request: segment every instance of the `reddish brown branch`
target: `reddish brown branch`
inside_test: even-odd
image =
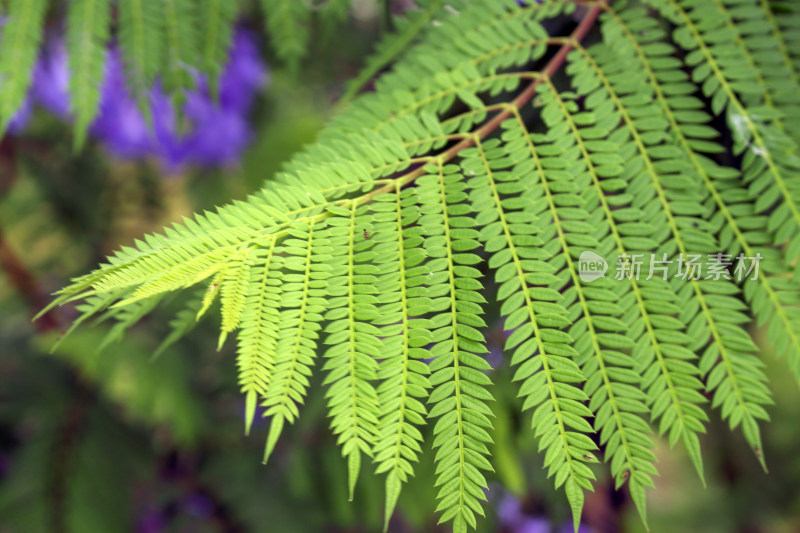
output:
[[[536,79],[531,82],[509,105],[476,131],[474,135],[466,138],[442,153],[439,157],[443,163],[455,157],[463,150],[472,146],[477,139],[483,139],[496,129],[502,122],[511,116],[512,112],[509,108],[520,109],[524,106],[533,98],[542,82],[551,77],[563,66],[569,53],[573,50],[576,44],[580,43],[593,26],[601,11],[606,8],[606,0],[598,0],[592,6],[572,33],[553,57],[549,60]],[[425,173],[424,165],[401,178],[404,184],[409,184]],[[392,183],[368,193],[367,199],[382,193],[390,192],[395,188]]]
[[[528,103],[535,95],[540,84],[546,79],[553,76],[565,62],[569,53],[573,50],[576,44],[581,42],[593,25],[605,5],[605,0],[600,0],[590,9],[572,33],[568,39],[548,62],[538,77],[534,80],[511,102],[510,106],[518,110]],[[507,108],[496,115],[476,132],[476,136],[482,139],[494,130],[505,120],[511,116],[512,112]],[[471,146],[474,142],[473,138],[468,138],[444,153],[443,157],[451,158],[462,150]],[[452,150],[454,155],[449,155]]]
[[[26,302],[31,316],[33,316],[48,303],[48,298],[39,286],[34,276],[16,254],[0,228],[0,265],[10,283]],[[41,333],[56,330],[59,326],[59,322],[52,310],[41,317],[35,324],[36,330]]]
[[[29,308],[29,314],[33,316],[48,303],[49,298],[39,285],[35,277],[16,253],[0,227],[0,267],[5,273],[10,285],[14,287]],[[17,175],[15,142],[7,137],[0,145],[0,195],[5,194],[11,187]],[[37,321],[35,327],[41,333],[54,330],[59,327],[59,322],[54,312],[48,312]]]

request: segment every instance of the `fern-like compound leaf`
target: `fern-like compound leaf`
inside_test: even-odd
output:
[[[443,0],[434,0],[420,9],[413,9],[394,19],[396,29],[387,37],[379,41],[378,47],[367,60],[365,65],[357,77],[349,81],[346,91],[339,100],[338,105],[342,106],[351,100],[372,78],[409,48],[411,43],[421,34],[426,25],[437,16],[442,16]],[[450,5],[450,9],[456,9]]]
[[[442,513],[440,521],[453,520],[453,531],[464,532],[469,527],[476,528],[476,514],[484,516],[480,501],[485,500],[486,480],[481,471],[493,469],[486,458],[492,440],[489,434],[491,411],[485,403],[493,398],[486,388],[492,381],[481,371],[491,368],[480,355],[487,352],[484,337],[477,328],[485,326],[480,305],[485,301],[478,291],[484,287],[478,280],[482,274],[474,267],[480,263],[480,257],[471,252],[479,246],[475,220],[469,216],[466,187],[458,166],[439,164],[426,166],[426,174],[419,178],[415,190],[420,207],[419,224],[425,237],[422,247],[429,257],[426,294],[430,301],[431,313],[430,353],[434,358],[430,366],[430,383],[434,388],[428,401],[432,405],[428,416],[436,420],[433,445],[436,450],[436,485],[439,489],[437,510]]]
[[[113,319],[111,340],[169,294],[201,285],[168,339],[175,339],[219,300],[222,339],[237,334],[236,359],[248,433],[259,405],[268,421],[264,461],[274,453],[284,426],[296,422],[315,373],[321,371],[330,425],[347,466],[349,496],[369,460],[384,479],[386,525],[426,446],[433,446],[438,513],[460,533],[477,526],[492,474],[493,374],[486,358],[484,285],[494,284],[506,339],[504,350],[548,475],[565,492],[576,526],[602,456],[618,488],[626,484],[640,516],[647,520],[646,492],[657,474],[653,449],[659,433],[671,444],[682,443],[702,479],[700,440],[712,409],[741,434],[764,466],[760,429],[772,400],[749,325],[758,323],[800,376],[800,304],[796,273],[798,252],[796,110],[799,17],[795,5],[761,0],[647,0],[654,10],[633,2],[530,2],[478,0],[451,3],[420,15],[433,17],[400,38],[416,43],[396,53],[393,67],[375,80],[375,90],[354,98],[319,136],[256,194],[142,238],[60,292],[54,304],[79,301],[80,321]],[[200,49],[200,65],[219,65],[235,10],[209,0],[211,44]],[[304,27],[307,5],[266,1],[273,15]],[[737,274],[737,257],[762,258],[761,271],[749,278]],[[722,117],[734,142],[731,150],[724,142],[714,117]],[[691,265],[702,257],[705,270]]]
[[[372,383],[375,379],[381,347],[381,329],[374,325],[372,320],[356,320],[359,305],[379,296],[375,276],[364,273],[362,267],[374,262],[378,255],[372,248],[376,242],[362,236],[362,229],[373,222],[366,206],[350,208],[348,215],[332,216],[328,221],[328,226],[318,237],[328,249],[314,258],[331,266],[327,283],[328,306],[325,344],[329,346],[324,354],[326,362],[323,367],[327,372],[325,383],[330,385],[327,393],[329,413],[332,428],[348,464],[349,491],[351,500],[360,469],[362,453],[372,457],[380,415],[377,394]]]
[[[382,250],[380,263],[366,270],[380,275],[382,288],[391,290],[395,297],[383,302],[364,302],[359,310],[359,318],[374,317],[384,328],[385,337],[377,377],[382,381],[377,390],[381,414],[374,451],[377,473],[386,473],[385,530],[393,512],[402,486],[413,473],[413,465],[422,451],[423,436],[418,428],[425,423],[427,412],[424,402],[431,386],[428,377],[430,370],[424,361],[431,356],[425,348],[431,341],[431,321],[420,317],[428,314],[431,308],[431,299],[420,294],[426,287],[432,273],[426,265],[407,265],[406,260],[413,264],[413,254],[406,254],[406,248],[413,249],[422,232],[406,228],[420,219],[421,213],[409,189],[402,191],[398,184],[393,192],[376,196],[373,208],[374,223],[369,230]]]
[[[670,87],[678,87],[686,78],[677,69],[680,64],[665,58],[666,48],[656,49],[645,45],[659,39],[657,24],[642,9],[612,12],[604,29],[616,52],[616,57],[607,61],[615,63],[625,86],[624,91],[641,102],[650,106],[657,101],[677,140],[677,148],[650,150],[657,156],[671,154],[688,162],[689,169],[676,162],[670,164],[696,183],[692,197],[683,199],[695,202],[695,208],[688,211],[684,206],[671,217],[675,243],[685,257],[695,254],[713,254],[720,248],[714,241],[714,226],[709,226],[698,216],[706,210],[696,201],[709,196],[714,200],[720,200],[720,193],[711,176],[722,178],[727,182],[722,188],[728,189],[732,172],[715,164],[700,152],[719,152],[722,148],[707,138],[693,139],[704,131],[697,125],[711,120],[710,116],[699,109],[699,100],[683,95],[669,97]],[[682,319],[694,340],[690,346],[694,350],[704,350],[699,369],[705,374],[714,368],[714,374],[707,382],[707,390],[715,392],[713,406],[727,404],[722,414],[727,417],[735,410],[740,414],[730,420],[735,428],[741,416],[748,418],[745,434],[751,446],[758,451],[761,447],[757,425],[751,417],[753,412],[763,413],[760,404],[771,403],[763,374],[757,369],[761,364],[753,353],[755,347],[749,342],[740,342],[748,336],[741,328],[743,305],[731,296],[741,293],[736,286],[720,279],[725,267],[721,263],[714,284],[692,276],[675,278],[677,291],[681,295]],[[674,81],[669,86],[656,80],[660,71]],[[674,202],[664,204],[664,213],[669,216],[675,209]],[[637,41],[632,28],[647,31]],[[630,71],[643,73],[638,83]],[[663,198],[675,182],[676,176],[667,185]],[[724,213],[729,206],[717,203]],[[752,253],[748,244],[743,242],[746,252]],[[739,222],[731,221],[731,228],[737,228]],[[643,60],[649,53],[655,60]],[[725,261],[724,254],[719,254],[718,260]],[[654,107],[649,107],[647,113],[652,115]],[[721,292],[722,285],[730,288]]]

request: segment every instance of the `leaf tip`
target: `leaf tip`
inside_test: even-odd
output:
[[[272,418],[267,439],[265,446],[265,450],[263,460],[263,464],[266,464],[274,449],[283,427],[284,419],[283,415],[277,414]]]
[[[765,474],[768,474],[769,472],[763,453],[759,447],[755,447],[753,450]]]
[[[226,340],[228,332],[224,330],[220,333],[220,334],[217,347],[217,352],[219,352],[224,344]]]
[[[352,502],[354,496],[355,486],[359,475],[361,459],[359,450],[353,450],[348,457],[348,484],[349,494],[348,501]]]
[[[256,396],[255,391],[249,390],[246,395],[245,410],[245,436],[249,436],[252,427],[253,419],[255,415],[256,403]]]
[[[401,491],[402,483],[395,469],[386,477],[386,491],[385,514],[385,518],[383,532],[386,533],[398,499]]]

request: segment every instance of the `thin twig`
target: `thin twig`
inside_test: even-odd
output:
[[[26,304],[32,317],[49,302],[49,297],[41,287],[36,278],[19,257],[0,226],[0,267],[5,273],[10,285],[14,287]],[[0,195],[4,194],[10,189],[17,177],[16,152],[15,141],[7,137],[0,145],[0,175],[3,179],[0,183]],[[39,334],[59,329],[60,323],[55,310],[51,310],[35,323],[35,327]]]
[[[438,156],[442,163],[449,161],[458,155],[461,151],[470,147],[478,140],[485,138],[513,113],[512,109],[519,110],[533,98],[542,82],[549,79],[559,70],[566,60],[569,53],[574,49],[576,44],[581,42],[592,27],[597,18],[606,5],[606,0],[599,0],[589,10],[579,24],[553,57],[548,62],[538,77],[531,82],[514,100],[488,122],[471,135]],[[390,183],[358,199],[358,203],[362,204],[380,194],[391,192],[395,185]],[[404,185],[408,185],[425,173],[425,165],[420,165],[417,169],[400,178]]]

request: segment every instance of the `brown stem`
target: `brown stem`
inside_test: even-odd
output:
[[[492,132],[513,113],[512,109],[519,110],[533,98],[537,91],[540,84],[551,77],[559,70],[566,60],[569,53],[586,35],[593,26],[600,13],[606,6],[606,0],[598,0],[589,10],[567,40],[563,44],[555,55],[551,58],[537,77],[504,109],[471,135],[442,153],[439,157],[444,163],[455,157],[463,150],[472,146],[476,140],[483,139]],[[401,178],[406,186],[425,173],[423,164],[421,166]],[[363,200],[368,200],[380,194],[390,192],[394,189],[394,184],[390,183],[369,193]]]
[[[33,316],[48,303],[49,299],[38,283],[35,277],[16,253],[0,227],[0,267],[5,273],[9,281],[10,285],[14,287],[21,297],[27,304],[30,316]],[[17,177],[16,150],[15,140],[7,138],[0,143],[0,196],[8,191]],[[59,321],[53,311],[44,315],[35,325],[37,331],[41,333],[54,330],[59,327]]]
[[[35,277],[19,258],[0,228],[0,267],[5,273],[10,283],[27,303],[30,316],[33,316],[48,303],[48,299],[39,286]],[[52,309],[35,322],[35,327],[38,332],[42,333],[59,329],[59,321]]]

